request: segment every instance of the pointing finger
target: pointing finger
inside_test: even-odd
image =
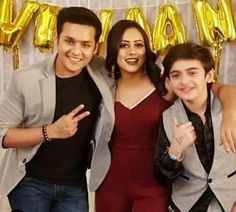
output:
[[[173,124],[176,129],[179,125],[176,117],[171,118],[173,119]]]
[[[82,113],[77,115],[78,116],[75,116],[73,120],[77,122],[78,122],[89,115],[90,115],[90,112],[88,111],[86,111]]]
[[[72,118],[75,117],[78,113],[80,111],[85,107],[83,106],[85,105],[81,104],[75,108],[69,113],[66,115],[69,116]]]

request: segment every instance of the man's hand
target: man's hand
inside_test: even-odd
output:
[[[196,135],[195,130],[192,124],[193,123],[188,121],[186,123],[179,125],[175,117],[173,119],[173,140],[169,149],[169,151],[177,156],[177,158],[181,158],[181,157],[186,149],[191,145],[193,144],[196,139]]]
[[[236,112],[232,111],[233,112],[227,111],[225,111],[222,116],[222,118],[220,130],[220,145],[223,145],[227,153],[228,152],[232,152],[236,153]]]
[[[165,87],[167,91],[167,92],[163,97],[164,99],[170,102],[174,102],[177,98],[177,96],[176,96],[172,87],[170,81],[168,77],[166,77],[165,80]]]
[[[77,132],[78,128],[78,123],[84,118],[90,114],[90,112],[88,111],[84,111],[86,112],[79,113],[84,107],[84,105],[79,105],[68,114],[66,115],[61,116],[57,121],[47,126],[47,133],[49,138],[52,139],[62,139],[71,137]]]

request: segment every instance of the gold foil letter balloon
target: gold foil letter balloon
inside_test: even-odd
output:
[[[146,19],[145,18],[143,13],[141,9],[137,7],[130,7],[132,8],[128,8],[128,10],[126,12],[126,18],[127,20],[131,20],[135,21],[140,24],[147,34],[150,44],[150,45],[153,50],[153,43],[151,34],[149,26]]]
[[[4,35],[5,35],[3,31],[2,30],[3,25],[8,24],[6,23],[11,23],[12,21],[12,14],[13,4],[12,0],[4,0],[0,1],[0,44],[4,45],[5,44],[4,41]]]
[[[19,42],[21,39],[32,17],[34,12],[38,9],[38,3],[34,1],[25,1],[20,11],[14,21],[15,22],[12,21],[13,17],[12,15],[13,5],[13,1],[11,0],[3,0],[1,1],[0,2],[0,44],[3,45],[5,50],[11,50],[12,55],[13,57],[13,61],[14,69],[20,68],[19,67]]]
[[[33,43],[35,47],[38,47],[41,52],[47,51],[48,50],[53,47],[53,41],[56,24],[56,20],[60,7],[56,5],[54,5],[43,3],[45,4],[40,4],[40,6],[38,10],[38,14],[35,22],[34,39]]]
[[[6,23],[10,23],[12,20],[12,14],[13,4],[12,0],[1,0],[0,3],[0,28],[2,24]]]
[[[164,54],[165,52],[166,47],[177,44],[186,42],[186,35],[184,26],[181,19],[178,14],[174,5],[170,4],[165,4],[160,6],[159,10],[159,14],[156,20],[154,27],[153,34],[153,38],[154,48],[155,52],[160,51],[161,54]]]
[[[4,12],[3,16],[5,16],[5,23],[0,24],[0,43],[9,47],[13,47],[18,45],[32,17],[34,12],[38,9],[38,3],[34,1],[25,1],[20,11],[14,21],[13,23],[12,20],[12,2],[6,1],[6,4],[2,5],[8,7],[6,8],[2,8],[0,9]],[[6,17],[6,15],[10,16],[11,17]]]
[[[109,30],[111,22],[112,14],[113,14],[113,10],[111,9],[103,9],[99,11],[99,18],[102,24],[102,33],[99,40],[99,51],[98,49],[99,55],[103,55],[103,54],[105,47],[105,41],[107,37]]]
[[[193,5],[195,17],[199,35],[200,41],[202,45],[208,45],[213,46],[215,42],[215,29],[219,30],[222,34],[224,38],[224,41],[232,41],[236,39],[235,23],[234,20],[232,9],[231,0],[218,0],[217,7],[216,9],[212,8],[206,0],[193,0]]]

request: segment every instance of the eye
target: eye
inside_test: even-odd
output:
[[[120,43],[119,48],[129,48],[129,45],[126,43]]]
[[[143,48],[144,46],[144,44],[142,43],[137,43],[134,45],[138,48]]]
[[[69,45],[75,44],[74,43],[74,41],[70,39],[65,39],[65,43]]]
[[[174,79],[178,79],[179,75],[180,74],[175,73],[177,74],[172,74],[171,73],[170,78]]]
[[[91,44],[87,42],[85,42],[81,44],[83,48],[90,48],[91,46]]]
[[[190,71],[189,74],[190,76],[194,76],[198,74],[197,73],[196,71]]]

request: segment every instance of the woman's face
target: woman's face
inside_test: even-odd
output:
[[[121,40],[119,47],[117,59],[117,63],[121,72],[121,75],[125,73],[133,74],[144,71],[143,69],[146,58],[146,54],[145,43],[142,34],[135,28],[129,28],[127,29],[126,29]]]

